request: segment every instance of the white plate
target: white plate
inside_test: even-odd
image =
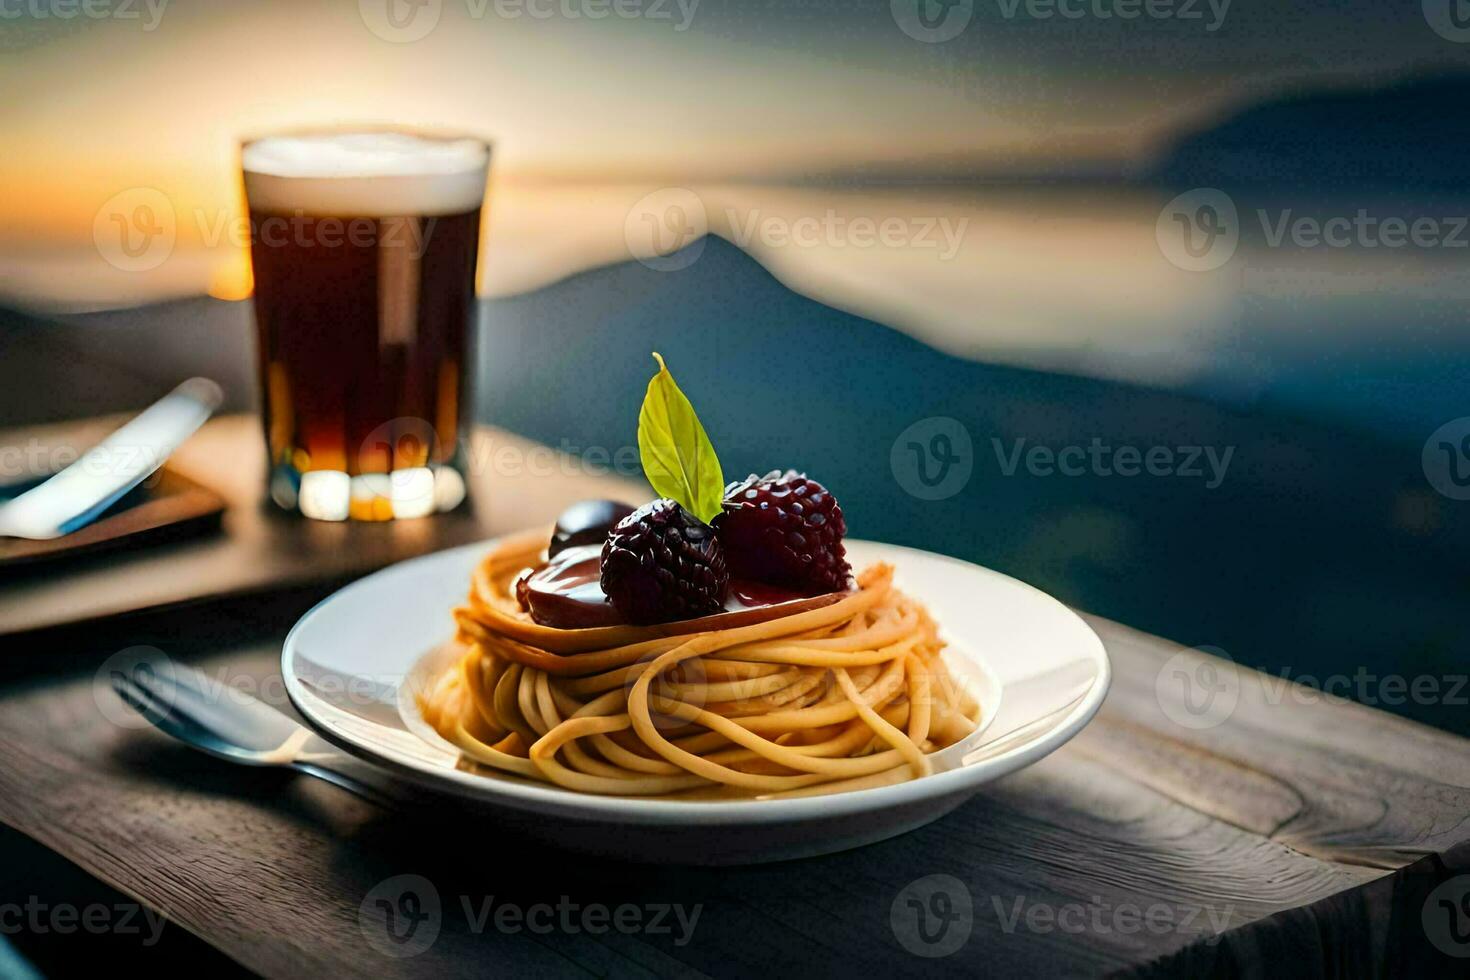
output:
[[[833,852],[883,839],[928,823],[960,805],[985,783],[1035,762],[1070,739],[1091,719],[1107,692],[1111,671],[1102,643],[1084,622],[1059,601],[1017,580],[966,562],[912,549],[864,541],[846,543],[855,569],[883,559],[896,567],[896,585],[927,604],[950,645],[946,652],[952,670],[969,685],[982,705],[982,730],[932,757],[936,773],[920,779],[851,792],[779,799],[677,800],[587,795],[507,775],[486,775],[457,768],[458,752],[423,723],[409,691],[444,659],[440,649],[453,633],[451,610],[464,600],[471,571],[493,543],[483,542],[438,553],[386,568],[335,593],[301,618],[286,639],[281,668],[291,700],[309,723],[334,744],[419,784],[489,809],[504,822],[559,846],[631,860],[715,864],[758,862]]]

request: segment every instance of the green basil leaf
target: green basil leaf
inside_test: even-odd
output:
[[[689,400],[678,387],[660,355],[656,351],[653,355],[659,365],[659,371],[650,381],[639,415],[638,438],[642,464],[646,478],[660,496],[674,499],[703,522],[710,522],[721,510],[724,487],[722,471],[713,447]]]

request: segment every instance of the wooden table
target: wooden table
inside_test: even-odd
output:
[[[170,458],[170,466],[220,494],[229,504],[221,533],[143,551],[104,555],[70,564],[56,573],[0,583],[0,640],[71,625],[223,599],[236,601],[295,590],[320,594],[324,583],[341,583],[401,559],[521,529],[534,521],[551,521],[568,504],[589,496],[629,495],[632,500],[646,499],[650,490],[606,475],[573,458],[499,430],[482,428],[473,433],[470,451],[471,505],[431,520],[360,524],[318,522],[283,514],[263,503],[265,447],[257,418],[241,414],[213,419]],[[15,432],[0,431],[0,446],[26,446],[31,456],[47,458],[54,448],[86,448],[122,422],[124,416]]]
[[[146,642],[288,709],[277,671],[280,639],[314,583],[333,581],[412,551],[550,518],[569,500],[638,488],[559,470],[553,474],[478,473],[474,523],[307,529],[247,545],[263,564],[210,585],[233,602],[156,601],[156,611],[10,639],[17,667],[0,697],[0,820],[173,921],[249,970],[269,975],[458,976],[485,975],[1087,975],[1126,970],[1197,974],[1212,969],[1328,975],[1333,968],[1365,966],[1390,975],[1452,975],[1461,964],[1425,938],[1422,913],[1439,883],[1470,881],[1470,743],[1368,708],[1334,701],[1094,617],[1114,665],[1114,685],[1096,721],[1071,743],[1036,766],[1000,780],[949,817],[897,839],[830,857],[748,868],[700,869],[617,865],[529,844],[492,820],[442,803],[415,814],[380,809],[327,785],[277,772],[237,769],[185,749],[150,729],[130,726],[96,671],[108,654]],[[425,877],[439,898],[438,937],[416,956],[390,957],[376,918],[358,914],[404,873]],[[953,901],[969,900],[969,936],[944,957],[946,938],[926,946],[906,901],[932,875]],[[255,436],[240,419],[207,427],[203,447],[227,459]],[[1186,703],[1183,678],[1224,679],[1235,705]],[[270,519],[252,508],[231,514],[228,534]],[[550,932],[507,917],[498,929],[495,909],[511,905]],[[672,911],[650,929],[659,907],[699,916],[687,934]],[[225,560],[192,555],[197,574]],[[295,569],[281,548],[313,556]],[[230,539],[200,547],[242,549]],[[271,586],[283,574],[293,590]]]

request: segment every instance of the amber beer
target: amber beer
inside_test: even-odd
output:
[[[271,463],[271,497],[280,505],[318,519],[384,520],[450,510],[464,498],[462,439],[470,410],[471,342],[475,273],[488,150],[484,142],[393,133],[271,137],[244,146],[243,166],[250,217],[262,407]]]

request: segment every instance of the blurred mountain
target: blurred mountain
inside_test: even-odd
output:
[[[1249,665],[1322,675],[1363,663],[1378,671],[1447,672],[1465,653],[1459,610],[1470,576],[1459,548],[1470,546],[1470,513],[1429,490],[1420,464],[1421,439],[1393,445],[1266,406],[1232,407],[1171,392],[954,358],[887,327],[799,296],[732,244],[712,237],[689,247],[701,251],[678,271],[656,271],[633,262],[592,270],[538,292],[486,303],[481,339],[480,416],[544,442],[605,461],[634,447],[638,406],[658,349],[696,406],[730,479],[788,466],[807,470],[840,497],[854,535],[909,544],[976,561],[1032,582],[1078,605],[1191,644],[1216,644]],[[1122,476],[1097,470],[1075,476],[1006,465],[1015,448],[1089,446],[1096,442],[1112,447],[1196,447],[1232,456],[1220,485],[1185,476]],[[915,423],[952,418],[970,437],[971,478],[954,496],[928,501],[905,491],[900,475]],[[1410,707],[1422,720],[1470,732],[1453,707]]]
[[[1470,192],[1470,73],[1417,78],[1378,88],[1352,88],[1296,94],[1251,106],[1207,127],[1181,136],[1163,155],[1150,176],[1167,186],[1227,188],[1263,184],[1281,184],[1328,189],[1355,186],[1431,192]]]
[[[478,341],[478,418],[582,457],[594,469],[615,465],[635,476],[637,408],[659,349],[699,411],[729,478],[786,466],[806,469],[841,499],[853,534],[956,555],[1020,577],[1078,606],[1186,643],[1216,645],[1246,665],[1321,677],[1363,665],[1379,676],[1464,673],[1463,599],[1470,582],[1470,511],[1429,488],[1420,461],[1424,437],[1388,442],[1261,402],[1242,407],[1099,379],[1060,375],[951,357],[897,331],[798,295],[731,243],[710,236],[670,259],[671,272],[628,262],[592,270],[534,292],[482,302]],[[108,407],[139,408],[183,376],[207,372],[224,383],[232,405],[249,405],[254,390],[248,304],[201,299],[48,323],[11,323],[1,332],[0,389],[11,422]],[[913,448],[939,420],[968,437],[953,446],[971,473],[953,495],[931,500],[915,493]],[[1175,467],[1166,473],[1118,473],[1113,456],[1069,474],[1052,465],[1028,465],[1021,455],[1095,446],[1166,451]],[[1387,707],[1470,735],[1463,707],[1436,703]]]

